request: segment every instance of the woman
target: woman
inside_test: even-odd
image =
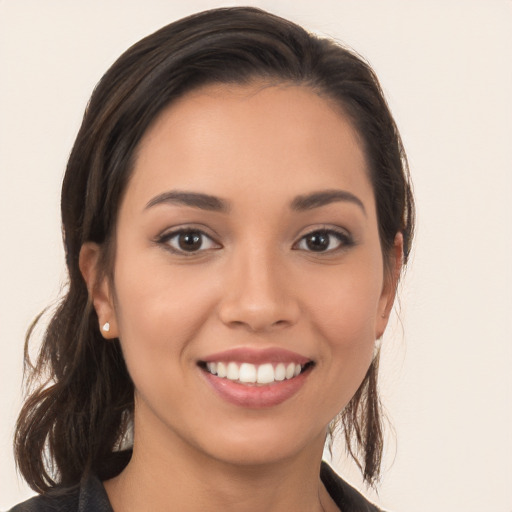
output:
[[[401,139],[372,70],[357,56],[329,40],[317,38],[292,23],[254,8],[230,8],[204,12],[173,23],[137,43],[118,59],[95,88],[69,160],[62,191],[62,215],[70,288],[49,325],[32,377],[49,376],[28,398],[18,420],[15,443],[18,466],[29,484],[41,494],[12,510],[210,510],[325,511],[378,510],[321,462],[324,441],[338,423],[366,481],[373,484],[379,476],[382,436],[377,387],[378,351],[375,344],[385,330],[400,273],[409,253],[413,226],[413,204]]]

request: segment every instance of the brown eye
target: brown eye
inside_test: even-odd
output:
[[[177,239],[177,243],[180,249],[186,251],[195,251],[200,249],[203,243],[202,234],[197,232],[190,232],[186,233],[182,233],[178,235]]]
[[[300,239],[296,247],[298,249],[313,252],[330,252],[353,244],[353,243],[349,235],[332,230],[317,230],[306,235]]]
[[[305,237],[305,241],[306,245],[309,250],[318,252],[328,250],[330,242],[330,235],[326,233],[321,232],[317,232],[309,235]]]
[[[164,235],[160,240],[160,242],[166,244],[174,253],[190,253],[199,252],[210,249],[215,249],[220,248],[220,245],[213,241],[210,237],[200,230],[180,230]]]

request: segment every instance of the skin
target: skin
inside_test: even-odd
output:
[[[104,484],[115,511],[166,510],[169,503],[178,511],[337,510],[318,478],[327,426],[358,389],[372,360],[375,340],[383,334],[393,301],[400,262],[401,240],[398,235],[391,261],[392,273],[384,272],[373,192],[359,138],[348,121],[332,103],[304,86],[254,84],[250,86],[210,86],[189,94],[165,110],[143,138],[118,217],[113,283],[106,278],[97,281],[100,247],[88,242],[81,250],[81,267],[101,324],[110,322],[107,338],[119,337],[135,390],[134,444],[132,461],[120,475]],[[211,354],[237,347],[289,349],[315,362],[299,392],[283,403],[269,408],[245,408],[225,401],[207,384],[198,362]],[[227,211],[210,211],[188,205],[154,199],[170,191],[205,193],[229,203]],[[325,190],[347,191],[360,201],[340,199],[299,212],[289,206],[298,197]],[[200,250],[184,253],[170,233],[183,228],[199,229],[205,233]],[[311,251],[306,235],[322,229],[339,231],[343,236],[328,235],[328,250]]]

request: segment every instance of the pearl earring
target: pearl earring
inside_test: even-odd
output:
[[[109,322],[106,322],[103,326],[103,328],[102,326],[103,331],[108,332],[110,331],[110,326]]]

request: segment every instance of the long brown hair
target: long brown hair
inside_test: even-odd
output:
[[[98,329],[98,320],[79,269],[78,260],[82,244],[91,241],[102,245],[102,269],[107,274],[112,271],[116,215],[130,176],[139,141],[157,116],[173,101],[195,88],[211,83],[247,83],[255,79],[304,85],[335,101],[350,118],[363,143],[376,201],[380,240],[385,262],[393,246],[396,233],[403,233],[405,262],[409,253],[413,230],[414,210],[406,160],[400,137],[374,72],[360,56],[330,40],[314,36],[295,24],[256,8],[222,8],[193,15],[166,26],[128,49],[105,74],[93,92],[69,159],[63,183],[61,201],[63,230],[69,281],[67,291],[47,327],[38,358],[33,366],[26,354],[26,371],[31,390],[19,416],[15,437],[15,452],[19,470],[33,489],[42,493],[60,484],[68,486],[76,484],[84,473],[94,470],[103,480],[120,472],[119,447],[128,430],[133,409],[133,386],[122,356],[119,341],[105,342]],[[382,450],[382,427],[377,385],[377,356],[357,393],[340,415],[348,450],[358,462],[367,481],[372,482],[378,477]],[[26,352],[31,335],[28,331]]]

